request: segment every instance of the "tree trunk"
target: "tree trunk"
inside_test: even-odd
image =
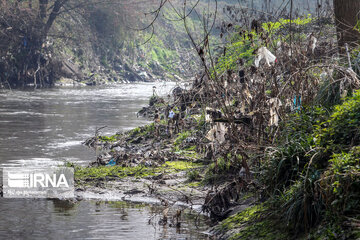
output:
[[[60,11],[60,10],[67,1],[68,3],[68,0],[56,0],[54,4],[53,8],[46,23],[44,27],[44,34],[43,32],[45,39],[50,29],[54,22]]]
[[[40,19],[44,21],[45,17],[46,19],[47,14],[48,0],[39,0],[39,11]]]
[[[339,50],[340,54],[345,53],[345,45],[349,43],[349,46],[354,47],[360,42],[360,33],[354,28],[357,24],[360,19],[360,0],[334,0],[334,7],[335,17],[337,28],[337,33]]]

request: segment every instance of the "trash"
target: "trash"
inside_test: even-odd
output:
[[[108,166],[115,166],[116,165],[116,161],[113,159],[112,159],[105,165]]]
[[[299,111],[301,107],[301,96],[295,96],[293,102],[293,106],[292,111]]]
[[[225,138],[226,130],[227,130],[225,124],[221,123],[216,123],[216,125],[207,133],[206,138],[211,141],[216,141],[221,144],[221,143],[225,142]]]
[[[271,53],[266,47],[261,47],[257,52],[258,54],[255,60],[255,66],[258,68],[262,59],[265,59],[267,65],[270,66],[271,66],[271,64],[275,62],[276,58],[276,56]]]
[[[312,54],[314,54],[315,49],[317,45],[316,45],[318,40],[317,39],[316,37],[311,34],[310,37],[309,44],[308,46],[310,51],[311,49]]]
[[[206,122],[210,122],[215,119],[220,118],[221,118],[222,115],[221,110],[220,110],[213,108],[207,107],[206,109],[205,120]]]
[[[282,105],[282,103],[279,98],[272,98],[269,100],[270,108],[270,117],[269,126],[278,126],[280,116],[278,115],[279,109]]]
[[[169,119],[173,119],[175,115],[174,111],[172,109],[169,113],[168,117]]]

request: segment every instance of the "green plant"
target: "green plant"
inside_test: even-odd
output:
[[[315,126],[326,119],[329,114],[322,107],[313,107],[311,108],[304,108],[301,112],[290,115],[288,119],[282,124],[280,136],[277,142],[278,146],[276,147],[268,148],[265,154],[263,164],[261,167],[261,180],[267,186],[266,191],[270,195],[282,192],[286,188],[291,185],[294,181],[298,180],[300,176],[303,172],[316,152],[315,149],[313,136],[312,136]]]
[[[336,105],[333,113],[328,120],[318,125],[315,137],[316,137],[316,144],[324,149],[328,152],[340,153],[341,151],[348,150],[353,146],[360,145],[360,91],[356,91],[353,96],[348,98],[340,105]]]
[[[178,133],[177,137],[174,142],[174,146],[178,146],[182,144],[184,141],[186,139],[191,136],[192,132],[190,131],[185,131]]]
[[[338,215],[346,213],[351,214],[360,210],[359,203],[360,205],[360,146],[354,148],[348,153],[334,154],[332,158],[329,162],[330,164],[327,170],[323,174],[320,181],[321,185],[322,193],[325,197],[325,204],[328,210],[331,210],[332,214],[337,213]]]
[[[186,175],[187,177],[187,181],[191,182],[199,180],[201,178],[200,174],[198,170],[192,170],[188,171]]]
[[[231,172],[232,166],[230,161],[224,161],[226,160],[222,157],[219,157],[216,161],[216,162],[210,164],[206,170],[205,173],[204,182],[210,184],[212,184],[216,182],[225,180],[224,176],[229,175]]]
[[[110,136],[99,136],[99,140],[101,141],[108,142],[114,142],[118,140],[119,135],[117,134]]]
[[[287,191],[278,198],[274,198],[282,205],[276,206],[280,209],[279,211],[283,219],[285,219],[288,225],[293,229],[298,232],[302,232],[309,229],[319,223],[323,216],[324,211],[324,207],[322,199],[322,195],[319,195],[317,190],[319,187],[318,180],[320,176],[320,172],[315,169],[311,169],[306,175],[302,175],[300,179],[295,182]]]

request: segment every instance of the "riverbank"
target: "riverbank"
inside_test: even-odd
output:
[[[229,137],[231,125],[226,125],[227,119],[221,116],[221,112],[213,108],[203,108],[195,101],[189,101],[198,91],[175,88],[172,93],[174,99],[170,102],[154,95],[150,100],[149,106],[142,109],[138,113],[155,120],[151,124],[111,136],[102,136],[99,129],[93,137],[86,140],[84,144],[97,151],[97,159],[87,167],[76,167],[75,175],[78,186],[77,191],[85,193],[106,194],[110,189],[109,197],[115,192],[124,200],[135,201],[152,201],[169,207],[177,204],[196,209],[210,216],[215,226],[210,230],[218,239],[322,239],[340,234],[347,239],[357,239],[357,217],[349,218],[341,215],[332,219],[323,215],[312,215],[318,218],[318,223],[294,222],[293,217],[304,217],[301,213],[291,211],[292,207],[307,207],[304,198],[318,205],[319,211],[330,213],[331,209],[325,210],[328,206],[316,197],[323,194],[336,199],[333,193],[317,192],[320,190],[303,189],[303,182],[299,181],[300,189],[296,183],[283,195],[269,194],[274,184],[281,183],[280,172],[286,174],[292,169],[277,164],[281,159],[267,150],[260,160],[261,168],[256,164],[248,165],[244,163],[243,156],[236,151],[235,145],[221,143],[222,139]],[[290,125],[285,125],[283,131],[287,132],[287,138],[296,138],[291,143],[287,143],[287,147],[293,147],[299,139],[296,134],[321,134],[323,143],[302,143],[303,148],[308,144],[328,144],[327,129],[316,130],[314,126],[320,121],[327,121],[331,125],[334,117],[330,115],[326,116],[319,109],[311,110],[288,116]],[[358,182],[356,166],[352,165],[357,158],[358,154],[356,148],[349,148],[349,162],[344,162],[341,157],[335,155],[331,158],[328,153],[319,151],[317,160],[329,167],[324,169],[321,165],[314,165],[312,171],[323,172],[308,177],[320,177],[320,184],[328,184],[325,176],[333,171],[335,161],[350,168],[355,182],[350,183],[338,174],[340,180],[352,187],[348,191],[358,194],[354,187]],[[335,109],[334,116],[355,110],[346,106],[350,103],[358,101],[359,93]],[[299,162],[307,160],[306,149],[299,149],[298,156],[304,156]],[[274,149],[287,154],[280,141]],[[351,197],[343,204],[353,204],[356,199]],[[308,233],[304,224],[312,224]],[[284,214],[289,214],[285,222],[283,218]],[[234,121],[245,121],[243,117]],[[302,195],[305,190],[310,196]],[[287,209],[291,212],[284,212],[282,208]],[[305,129],[300,126],[309,125]]]
[[[219,221],[256,207],[258,203],[256,196],[248,192],[240,193],[233,192],[237,196],[225,196],[224,191],[239,187],[239,183],[224,175],[228,169],[218,170],[225,167],[223,162],[218,162],[218,167],[213,163],[209,151],[205,146],[210,143],[207,134],[211,127],[209,120],[214,113],[210,111],[204,113],[203,109],[195,107],[184,112],[182,119],[177,122],[166,117],[169,111],[174,111],[175,118],[182,115],[176,93],[174,101],[170,103],[159,97],[152,97],[148,106],[140,110],[138,114],[155,120],[153,123],[111,136],[102,136],[99,129],[94,137],[88,139],[83,143],[97,152],[97,160],[91,163],[89,167],[80,167],[68,162],[67,165],[75,168],[76,192],[78,199],[88,198],[117,199],[133,202],[143,202],[163,205],[170,208],[174,206],[183,206],[205,214],[211,216],[215,225]],[[209,230],[212,234],[227,236],[223,230],[222,225]],[[184,94],[186,90],[177,88],[173,93],[180,91]]]

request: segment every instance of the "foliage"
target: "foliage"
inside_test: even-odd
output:
[[[325,197],[326,206],[333,214],[335,213],[339,215],[346,214],[352,214],[356,211],[360,210],[360,171],[360,146],[354,148],[348,153],[334,154],[332,158],[329,162],[331,164],[323,174],[320,181],[322,192]]]
[[[281,18],[276,22],[271,22],[263,23],[262,26],[263,29],[268,32],[274,32],[284,28],[291,24],[295,25],[296,26],[301,26],[306,25],[312,22],[314,20],[311,18],[311,14],[307,14],[309,15],[307,17],[294,19],[293,20]]]
[[[316,144],[324,148],[328,151],[338,153],[344,150],[348,150],[353,146],[360,144],[360,91],[356,91],[353,96],[348,98],[343,104],[336,106],[334,112],[331,116],[329,120],[318,125],[318,129],[316,135]]]
[[[319,223],[322,218],[324,206],[323,207],[322,196],[317,193],[318,185],[317,180],[319,179],[320,175],[319,171],[311,169],[310,175],[301,176],[301,179],[297,180],[281,197],[276,199],[282,204],[278,206],[281,210],[280,211],[282,218],[286,220],[287,224],[298,233],[308,229],[314,226]]]
[[[265,168],[262,173],[263,181],[268,187],[267,192],[272,198],[274,207],[279,209],[280,216],[285,219],[290,227],[298,232],[310,229],[315,226],[322,220],[328,217],[326,212],[336,213],[339,217],[359,211],[360,167],[359,163],[360,155],[360,147],[352,147],[359,144],[359,138],[358,134],[360,118],[359,111],[359,104],[360,96],[359,92],[355,92],[354,96],[345,99],[343,103],[334,107],[333,112],[329,114],[325,108],[310,108],[291,116],[281,131],[283,137],[280,138],[279,146],[266,154]]]
[[[286,26],[290,24],[290,22],[295,26],[302,26],[310,24],[313,20],[309,14],[307,17],[294,19],[293,20],[280,18],[277,22],[267,22],[262,24],[262,30],[259,34],[254,30],[248,31],[239,29],[233,33],[228,37],[230,42],[225,48],[224,52],[218,59],[216,66],[216,71],[220,74],[229,70],[237,70],[240,60],[244,62],[246,66],[251,65],[254,59],[254,55],[256,51],[263,43],[263,39],[266,34],[266,38],[270,39],[274,38],[275,43],[280,40],[280,36],[282,36],[277,33]]]
[[[185,140],[186,139],[191,136],[192,132],[190,131],[184,131],[180,133],[178,133],[178,137],[176,138],[174,142],[174,146],[178,146],[182,144]]]

